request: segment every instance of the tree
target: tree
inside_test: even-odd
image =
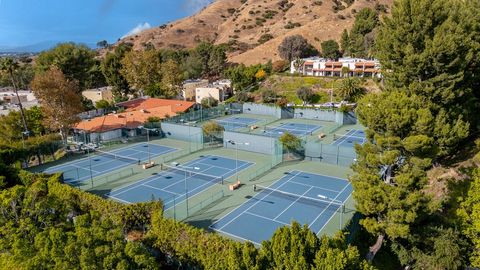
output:
[[[100,72],[99,65],[100,65],[99,61],[95,59],[95,52],[84,45],[80,45],[73,43],[62,43],[52,49],[39,54],[35,61],[36,72],[46,72],[53,66],[57,67],[65,76],[68,80],[77,80],[79,85],[78,90],[79,91],[89,88],[93,88],[103,86],[105,85],[105,80]]]
[[[186,57],[182,63],[181,68],[183,72],[183,78],[186,79],[199,78],[202,76],[203,72],[202,64],[202,60],[196,51],[191,51],[187,57]]]
[[[344,29],[341,36],[341,42],[340,40],[341,50],[343,55],[346,56],[350,55],[350,38],[347,30],[345,29]]]
[[[0,142],[12,143],[16,141],[21,141],[26,138],[24,131],[23,123],[20,112],[15,111],[11,111],[8,115],[4,115],[0,116]],[[42,122],[43,116],[40,107],[35,106],[31,108],[24,111],[25,118],[29,129],[29,136],[38,136],[46,133],[46,129]]]
[[[201,104],[203,108],[207,108],[216,107],[218,104],[218,100],[212,97],[206,97],[201,100]]]
[[[108,42],[106,40],[102,40],[96,43],[97,47],[102,48],[108,48],[109,46]]]
[[[41,105],[42,113],[45,118],[45,125],[52,130],[59,130],[63,141],[66,146],[68,131],[73,125],[79,121],[78,115],[82,110],[81,97],[77,94],[78,90],[78,86],[76,82],[71,80],[68,80],[61,70],[53,66],[50,70],[36,75],[32,83],[32,88],[35,95]]]
[[[473,174],[473,179],[464,200],[461,204],[461,207],[457,210],[457,214],[460,218],[461,226],[462,233],[467,237],[470,243],[468,253],[470,263],[472,267],[480,267],[480,170],[476,169]]]
[[[95,104],[95,108],[100,109],[110,109],[112,106],[112,104],[106,100],[103,99],[98,101]]]
[[[358,98],[365,93],[365,89],[360,85],[360,81],[356,78],[346,78],[341,81],[339,86],[337,89],[337,93],[342,99],[343,100],[350,101],[354,101]]]
[[[122,75],[127,81],[129,85],[138,91],[145,91],[145,93],[153,94],[152,96],[158,95],[162,92],[160,83],[162,79],[162,63],[159,54],[156,50],[148,50],[146,51],[131,51],[127,52],[121,61],[122,67],[120,71]]]
[[[328,40],[321,43],[322,53],[323,57],[331,59],[338,59],[340,56],[340,49],[338,43],[334,40]]]
[[[211,55],[214,49],[214,45],[212,43],[206,42],[202,42],[196,46],[196,53],[198,56],[200,60],[203,74],[206,75],[210,74],[210,67],[209,63]]]
[[[288,132],[284,132],[279,138],[279,141],[290,156],[292,153],[300,151],[302,148],[301,140],[296,136]]]
[[[0,63],[0,71],[3,73],[7,73],[10,78],[18,103],[20,109],[21,117],[25,134],[28,136],[28,128],[27,123],[25,117],[23,106],[18,94],[18,91],[15,74],[17,70],[19,67],[18,63],[11,58],[4,58]]]
[[[310,44],[309,44],[307,40],[300,35],[292,35],[294,36],[289,36],[285,38],[279,46],[278,51],[281,58],[286,60],[290,62],[296,58],[302,58],[314,55],[318,53],[314,47]]]
[[[248,92],[242,91],[237,91],[235,94],[235,98],[237,102],[246,102],[250,100],[250,96]]]
[[[209,121],[203,125],[202,128],[203,133],[205,137],[212,139],[218,138],[222,137],[222,134],[224,130],[224,127],[214,121]]]
[[[275,91],[270,89],[263,89],[261,92],[262,102],[265,103],[273,103],[277,100],[276,99],[277,96]]]
[[[183,80],[181,72],[179,66],[172,60],[168,60],[161,64],[161,71],[162,75],[161,86],[161,92],[158,96],[164,97],[166,98],[170,98],[174,97],[178,95],[180,90],[180,86]]]
[[[212,76],[218,76],[223,72],[226,65],[227,57],[225,52],[225,48],[222,46],[214,46],[209,56],[208,63],[209,75]]]
[[[304,60],[300,58],[296,58],[293,62],[293,66],[294,66],[296,72],[299,73],[300,73],[300,70],[302,70],[302,75],[304,72],[304,68],[305,60]]]
[[[388,90],[395,91],[399,89],[410,94],[414,94],[424,100],[436,122],[437,130],[443,149],[442,153],[446,154],[469,134],[469,130],[479,123],[479,119],[475,116],[479,103],[480,93],[471,89],[478,89],[480,83],[474,74],[479,74],[480,70],[479,60],[480,54],[478,48],[480,41],[476,38],[480,33],[480,29],[473,25],[478,25],[479,19],[477,15],[480,10],[479,6],[471,2],[452,1],[402,0],[394,4],[391,18],[387,18],[380,29],[376,42],[376,55],[381,62],[386,85]]]
[[[307,104],[313,97],[314,95],[314,93],[312,89],[307,87],[300,87],[296,92],[298,98],[299,98],[303,101],[303,105]]]
[[[363,36],[371,32],[377,26],[379,21],[378,16],[378,14],[373,10],[369,8],[362,8],[355,16],[355,20],[354,25],[353,25],[351,30],[351,34],[358,34]]]
[[[101,64],[101,69],[104,76],[108,85],[113,87],[112,91],[115,99],[120,100],[126,99],[129,94],[131,94],[130,88],[126,79],[121,72],[122,67],[123,67],[121,62],[125,54],[130,51],[132,46],[129,44],[121,43],[115,48],[114,52],[108,52]]]

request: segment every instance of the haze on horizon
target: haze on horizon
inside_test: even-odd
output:
[[[91,0],[73,1],[51,0],[0,0],[0,49],[25,47],[35,44],[50,42],[64,42],[71,41],[92,45],[101,40],[106,40],[110,43],[116,42],[120,38],[126,35],[131,34],[191,15],[210,3],[213,0],[139,0],[135,1],[123,0]]]

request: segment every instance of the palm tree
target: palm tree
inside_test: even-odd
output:
[[[303,70],[302,69],[302,74],[304,73],[304,67],[305,61],[302,59],[300,58],[296,58],[298,59],[295,59],[293,64],[296,71],[296,72],[300,73],[300,68],[302,68]]]
[[[16,95],[17,99],[20,109],[21,116],[24,128],[24,135],[28,135],[29,132],[28,129],[22,104],[18,94],[17,84],[16,83],[15,76],[15,72],[18,70],[19,66],[17,62],[11,58],[4,58],[0,63],[0,71],[1,71],[7,74],[10,78],[14,91]]]

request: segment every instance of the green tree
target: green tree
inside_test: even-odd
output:
[[[123,76],[131,87],[138,91],[145,91],[145,93],[155,96],[160,95],[161,89],[162,71],[161,73],[162,63],[158,51],[154,50],[148,50],[146,51],[130,51],[126,53],[121,61],[122,67],[120,71]]]
[[[360,81],[356,78],[344,78],[340,83],[340,84],[337,89],[337,93],[342,99],[343,100],[350,101],[354,101],[366,92],[364,88],[360,85]]]
[[[345,57],[346,56],[350,55],[350,38],[347,30],[345,28],[342,33],[341,38],[340,44],[342,53]]]
[[[318,51],[310,44],[309,44],[307,40],[300,35],[292,35],[294,36],[289,36],[284,39],[278,48],[279,56],[284,59],[290,62],[296,58],[302,58],[318,54]]]
[[[218,138],[221,138],[224,130],[224,127],[214,121],[209,121],[202,126],[202,131],[205,137],[210,138],[210,140]]]
[[[186,57],[182,63],[181,68],[183,72],[183,78],[186,79],[200,78],[202,76],[203,72],[202,64],[202,60],[196,51],[191,51],[188,56],[189,57]]]
[[[15,111],[11,111],[8,115],[4,115],[0,116],[0,142],[4,142],[11,143],[15,141],[21,141],[22,139],[26,139],[26,137],[23,133],[24,129],[20,112]],[[40,107],[35,106],[24,111],[27,124],[29,126],[30,136],[38,136],[46,133],[46,129],[42,122],[43,120],[43,115],[41,111]]]
[[[121,43],[115,48],[114,52],[108,52],[102,62],[101,65],[102,74],[103,74],[108,84],[113,87],[112,91],[115,99],[120,100],[126,99],[131,92],[128,82],[121,72],[122,67],[123,67],[121,62],[124,56],[127,52],[131,51],[131,44]]]
[[[208,64],[209,74],[212,76],[219,76],[224,70],[226,65],[227,59],[225,51],[225,48],[222,46],[214,46],[211,52],[208,60]]]
[[[314,95],[314,93],[312,89],[304,86],[305,87],[301,87],[296,91],[297,97],[301,99],[303,103],[303,105],[307,104],[310,100],[311,101]]]
[[[461,204],[461,207],[456,211],[461,223],[461,227],[462,233],[468,238],[470,245],[469,244],[468,254],[471,267],[480,267],[480,170],[476,169],[473,174],[473,179],[464,200]]]
[[[340,56],[340,51],[339,44],[334,40],[328,40],[321,43],[322,55],[323,57],[331,59],[338,59]]]
[[[216,107],[218,104],[218,100],[212,97],[206,97],[201,100],[201,104],[203,108],[209,108]]]
[[[212,43],[206,42],[202,42],[196,46],[196,53],[198,56],[200,60],[203,74],[207,75],[211,73],[210,66],[209,64],[211,55],[214,50],[214,46]]]
[[[471,2],[437,0],[433,1],[422,0],[418,1],[408,0],[403,0],[395,3],[391,18],[387,18],[379,31],[376,43],[376,55],[381,61],[387,90],[395,90],[400,89],[410,94],[415,94],[424,101],[424,107],[428,107],[435,120],[436,132],[442,148],[442,153],[446,154],[469,134],[469,129],[475,127],[479,120],[475,117],[480,95],[475,89],[479,87],[479,83],[474,74],[479,74],[480,68],[478,64],[480,57],[478,34],[480,30],[476,26],[480,20],[477,15],[480,10],[479,5]]]
[[[172,60],[168,60],[161,64],[161,71],[162,75],[161,84],[161,94],[156,96],[166,97],[164,98],[170,98],[174,97],[178,95],[180,90],[180,86],[183,80],[181,72],[179,67],[177,63]]]
[[[302,147],[301,140],[296,136],[288,132],[284,132],[279,138],[279,141],[290,156],[292,153],[300,151]]]
[[[304,68],[305,60],[304,60],[300,58],[296,58],[293,62],[293,66],[294,66],[296,72],[299,73],[300,73],[300,70],[302,75],[304,72]]]
[[[105,85],[105,80],[98,67],[100,65],[99,61],[95,59],[96,53],[84,45],[80,45],[73,43],[62,43],[52,49],[39,54],[35,61],[36,72],[45,72],[53,66],[55,66],[62,71],[69,80],[77,80],[79,85],[78,91],[90,88],[100,87]]]
[[[28,128],[27,123],[25,118],[23,106],[18,94],[17,81],[17,77],[15,76],[19,67],[18,63],[11,58],[2,58],[0,64],[0,70],[2,73],[6,73],[8,77],[9,77],[18,101],[18,103],[20,110],[24,131],[26,133],[28,132]]]
[[[369,33],[373,31],[374,28],[378,25],[379,21],[378,14],[373,10],[369,8],[362,8],[355,16],[355,20],[351,30],[351,34],[358,34],[364,36]]]
[[[100,109],[108,109],[112,108],[112,104],[106,100],[103,99],[98,101],[95,104],[95,108]]]
[[[97,47],[102,48],[108,48],[109,46],[108,42],[106,40],[102,40],[96,43]]]

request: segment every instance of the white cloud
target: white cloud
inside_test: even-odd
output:
[[[147,22],[143,23],[143,24],[141,23],[139,24],[128,32],[128,33],[121,37],[124,38],[133,35],[135,35],[139,33],[144,30],[151,28],[151,25]]]

